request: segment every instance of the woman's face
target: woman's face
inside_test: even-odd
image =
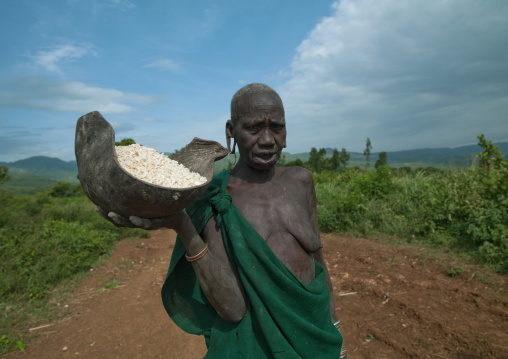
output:
[[[237,143],[240,154],[240,160],[245,162],[250,167],[260,170],[267,170],[273,167],[280,158],[282,150],[286,145],[286,132],[284,112],[283,106],[278,96],[270,93],[256,93],[258,94],[248,95],[241,100],[238,113],[238,121],[233,127],[233,136]]]

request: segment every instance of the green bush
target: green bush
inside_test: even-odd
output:
[[[50,191],[50,195],[53,197],[69,197],[74,195],[74,192],[72,186],[69,182],[58,182]]]
[[[88,270],[100,257],[108,254],[116,240],[132,236],[147,236],[148,232],[136,229],[117,228],[100,217],[95,211],[95,206],[84,196],[54,197],[50,191],[28,196],[18,196],[1,192],[0,199],[2,205],[0,209],[0,266],[2,273],[0,281],[0,299],[19,295],[32,298],[41,298],[54,285],[82,271]]]
[[[9,170],[8,166],[4,164],[1,164],[0,167],[0,183],[7,181],[11,179],[11,176],[8,174]]]
[[[392,170],[386,165],[380,165],[377,169],[358,175],[351,184],[353,192],[359,192],[369,199],[380,198],[384,198],[394,191],[397,188],[393,180]]]
[[[131,237],[147,237],[149,232],[137,229],[117,228],[96,213],[94,205],[84,196],[80,186],[73,187],[66,184],[58,184],[53,189],[40,192],[34,195],[15,195],[0,191],[0,310],[3,314],[0,318],[0,352],[23,347],[22,335],[24,323],[40,316],[48,316],[52,306],[48,304],[51,296],[47,295],[56,285],[71,279],[76,275],[88,271],[101,257],[108,256],[116,240]]]
[[[78,272],[89,270],[99,257],[108,254],[117,238],[113,232],[94,229],[92,224],[81,224],[77,222],[66,222],[62,220],[46,220],[28,236],[26,232],[22,241],[10,234],[7,238],[9,245],[2,245],[2,259],[4,263],[3,270],[7,275],[2,276],[0,284],[0,294],[3,298],[11,294],[24,294],[30,298],[39,298],[45,295],[48,289],[52,286],[71,277]]]
[[[326,231],[354,231],[366,233],[366,228],[372,225],[366,215],[372,201],[386,197],[396,189],[392,173],[388,166],[382,165],[375,170],[368,172],[359,171],[353,168],[339,174],[332,172],[324,172],[314,175],[318,205],[318,219],[321,230]]]
[[[366,172],[354,168],[339,174],[332,172],[322,172],[314,175],[318,205],[318,222],[321,230],[348,233],[392,235],[409,240],[424,240],[434,245],[455,247],[470,252],[481,261],[490,265],[497,271],[508,272],[508,163],[494,146],[479,135],[479,144],[485,151],[479,155],[480,166],[462,170],[439,171],[426,169],[416,171],[404,170],[391,171],[387,166],[380,166],[375,170]]]

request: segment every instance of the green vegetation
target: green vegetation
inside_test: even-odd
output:
[[[322,148],[318,151],[314,146],[310,151],[308,161],[304,163],[299,159],[289,162],[282,164],[280,162],[277,164],[284,166],[301,166],[307,168],[313,172],[334,171],[344,171],[346,170],[350,155],[343,147],[340,153],[335,147],[333,150],[331,156],[327,157],[327,153],[326,149]]]
[[[131,138],[125,138],[120,141],[115,142],[115,146],[127,146],[137,143]]]
[[[23,344],[22,335],[27,324],[33,325],[43,318],[51,314],[52,305],[50,303],[53,289],[58,285],[70,280],[76,276],[86,272],[102,258],[108,255],[117,240],[130,237],[148,236],[148,232],[136,229],[117,228],[100,217],[95,211],[95,207],[84,195],[80,186],[74,186],[69,183],[62,182],[57,184],[51,189],[31,195],[17,195],[0,191],[0,267],[1,271],[0,284],[0,310],[3,314],[0,318],[0,352],[14,348],[21,348]]]
[[[463,269],[459,267],[449,266],[447,269],[447,273],[450,277],[454,277],[459,275],[464,271]]]
[[[419,170],[404,169],[394,170],[384,164],[378,164],[376,169],[365,171],[355,168],[337,172],[329,171],[313,172],[315,181],[318,204],[318,219],[321,230],[345,233],[356,233],[362,235],[387,235],[406,239],[407,241],[422,240],[439,247],[445,246],[468,252],[481,262],[489,265],[495,271],[508,273],[508,164],[497,148],[481,134],[478,139],[483,152],[478,154],[479,166],[472,166],[465,170],[452,170],[442,171],[430,168]],[[310,163],[304,164],[310,168]]]
[[[379,153],[379,158],[375,163],[375,168],[377,169],[379,166],[386,165],[388,164],[387,159],[387,153],[383,151]]]
[[[0,191],[8,192],[14,194],[20,195],[33,194],[37,193],[43,190],[51,189],[58,182],[48,178],[32,174],[24,173],[19,173],[17,174],[12,174],[11,180],[4,182],[0,183]]]
[[[7,181],[11,179],[10,175],[8,174],[9,170],[9,169],[5,164],[1,164],[0,167],[0,183]]]
[[[366,167],[368,170],[368,168],[370,164],[370,156],[372,147],[370,138],[368,137],[367,136],[366,142],[366,146],[364,151],[363,154],[365,156],[366,160]]]
[[[480,135],[478,145],[483,151],[476,156],[477,164],[472,163],[465,169],[436,168],[429,166],[417,169],[409,166],[389,168],[391,155],[381,151],[373,169],[368,170],[371,145],[369,138],[366,144],[365,159],[360,154],[348,153],[344,147],[341,151],[314,148],[305,156],[300,158],[285,153],[278,165],[306,167],[313,172],[318,203],[318,222],[322,231],[385,237],[424,242],[436,247],[452,248],[468,253],[497,272],[508,273],[508,163],[497,147]],[[94,205],[85,197],[80,187],[68,182],[42,181],[34,175],[12,171],[6,165],[0,165],[0,312],[5,313],[0,318],[0,353],[15,348],[24,349],[23,335],[28,325],[35,326],[54,315],[55,289],[86,272],[102,258],[109,254],[115,242],[121,238],[147,236],[149,232],[132,229],[118,229],[95,213]],[[17,162],[24,166],[32,166],[42,173],[58,165],[64,172],[74,165],[53,159],[47,164],[32,159]],[[460,266],[449,265],[443,270],[450,276],[459,276],[463,270]],[[111,279],[101,291],[120,286],[119,280]],[[223,160],[215,165],[217,171],[228,167],[227,160]],[[401,264],[389,258],[386,265],[395,266]],[[119,267],[130,267],[132,262],[120,263]],[[29,176],[25,182],[19,180],[23,176]],[[477,275],[478,280],[488,280]],[[34,183],[43,184],[35,188]]]
[[[10,174],[13,175],[12,182],[18,181],[15,177],[29,174],[43,177],[57,182],[62,181],[70,182],[74,184],[78,183],[77,176],[77,165],[76,161],[65,162],[59,159],[42,156],[37,156],[21,160],[8,164]]]
[[[107,290],[110,289],[118,287],[121,285],[120,281],[115,279],[115,280],[110,281],[106,283],[106,285],[102,288],[98,290],[98,292],[102,292]]]

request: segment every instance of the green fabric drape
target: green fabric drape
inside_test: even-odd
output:
[[[316,278],[308,284],[301,281],[281,262],[262,238],[231,203],[231,197],[226,191],[230,170],[216,175],[206,193],[195,203],[187,209],[197,231],[201,232],[215,211],[229,258],[245,288],[247,299],[247,313],[240,323],[231,323],[223,320],[209,303],[201,289],[192,267],[184,258],[185,249],[181,241],[177,238],[166,280],[162,289],[162,299],[166,310],[174,322],[186,332],[205,336],[208,352],[205,357],[209,359],[240,358],[339,358],[343,338],[332,323],[329,308],[329,292],[326,284],[324,268],[315,260]]]

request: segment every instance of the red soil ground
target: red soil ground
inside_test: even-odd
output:
[[[361,238],[348,238],[323,233],[324,253],[333,281],[337,315],[341,320],[350,359],[363,358],[508,358],[508,301],[505,277],[488,273],[473,266],[453,261],[449,255],[432,253],[427,249],[412,245],[394,245]],[[5,358],[55,359],[60,358],[126,359],[133,358],[202,358],[206,351],[203,339],[183,332],[175,326],[166,314],[161,303],[160,292],[175,239],[174,232],[167,230],[154,231],[151,238],[119,242],[110,258],[92,271],[86,279],[74,289],[65,302],[58,303],[61,318],[51,323],[37,323],[26,338],[26,351],[6,353]],[[120,284],[117,288],[100,290],[116,279]]]

